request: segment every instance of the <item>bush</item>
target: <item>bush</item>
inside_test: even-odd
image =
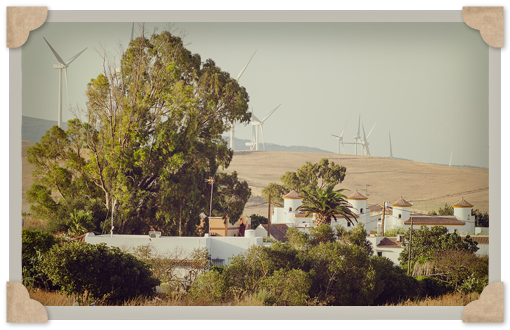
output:
[[[222,300],[227,297],[227,292],[228,288],[226,279],[224,274],[217,271],[209,271],[199,275],[195,280],[191,286],[188,292],[189,296],[196,300],[203,299],[207,301],[213,302],[217,302]]]
[[[419,281],[420,295],[422,297],[434,297],[441,296],[450,292],[454,291],[454,287],[440,280],[433,277],[427,276],[419,276],[415,278]]]
[[[104,244],[94,245],[81,242],[71,242],[51,248],[43,257],[41,267],[53,283],[61,287],[61,291],[68,296],[73,295],[80,301],[86,292],[89,298],[113,302],[117,302],[139,296],[153,296],[155,292],[155,287],[160,284],[160,280],[154,279],[148,265],[129,254],[123,253],[118,247],[108,247]]]
[[[407,275],[405,271],[393,263],[389,258],[374,256],[371,259],[371,263],[376,272],[376,289],[378,290],[376,298],[373,303],[373,305],[395,304],[404,299],[411,299],[420,295],[419,284],[417,280],[411,276]]]
[[[309,298],[309,291],[311,287],[312,281],[307,273],[298,269],[289,270],[281,269],[276,271],[275,271],[273,275],[264,279],[262,283],[261,288],[269,293],[264,295],[263,303],[266,305],[289,306],[301,306],[306,305],[306,303]]]
[[[58,241],[52,234],[38,230],[34,230],[22,229],[22,283],[27,287],[36,287],[43,286],[47,288],[47,289],[53,287],[48,279],[40,269],[40,263],[42,259],[42,255],[51,249]]]

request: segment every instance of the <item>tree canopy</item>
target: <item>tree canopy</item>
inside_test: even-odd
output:
[[[267,200],[269,199],[269,195],[271,195],[271,201],[275,204],[283,205],[283,200],[282,196],[293,190],[303,195],[307,191],[314,190],[318,188],[324,189],[331,185],[335,186],[343,181],[345,177],[346,170],[345,166],[337,165],[333,162],[329,162],[328,158],[323,158],[318,163],[312,164],[311,162],[307,162],[293,173],[289,171],[280,177],[281,184],[271,183],[262,190],[262,196]]]
[[[316,217],[315,221],[317,226],[324,224],[331,225],[331,218],[337,219],[337,215],[342,217],[352,224],[356,221],[356,217],[352,209],[352,207],[346,199],[347,197],[341,193],[345,190],[344,189],[333,191],[335,184],[333,183],[325,189],[318,188],[309,190],[307,189],[303,190],[304,198],[303,203],[295,209],[298,211],[306,211],[305,217],[309,216],[311,213],[315,213]]]
[[[228,167],[233,155],[221,135],[230,129],[230,122],[248,123],[250,118],[248,110],[249,97],[244,87],[209,59],[202,62],[200,55],[192,53],[184,47],[182,39],[166,31],[146,37],[144,33],[130,42],[128,49],[122,54],[120,71],[105,57],[105,70],[89,83],[86,90],[87,108],[84,112],[85,121],[74,119],[66,132],[54,126],[39,143],[28,151],[30,162],[36,166],[34,173],[36,183],[27,194],[38,214],[50,217],[69,199],[97,198],[114,218],[115,233],[139,233],[157,229],[173,235],[180,233],[192,235],[200,221],[199,215],[202,211],[209,215],[210,188],[205,178],[214,177],[216,182],[213,192],[213,214],[229,217],[231,222],[237,221],[251,192],[246,183],[239,182],[236,173],[228,174],[218,172]]]
[[[443,226],[434,226],[430,227],[422,226],[418,229],[413,229],[412,236],[411,261],[413,264],[418,261],[423,262],[428,261],[436,252],[453,251],[464,251],[472,253],[478,251],[478,243],[472,240],[468,234],[464,239],[456,233],[449,233],[447,228]],[[403,234],[402,241],[403,248],[398,259],[402,267],[407,267],[409,258],[409,246],[411,229],[409,229]]]

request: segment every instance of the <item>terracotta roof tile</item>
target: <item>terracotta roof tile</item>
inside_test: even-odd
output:
[[[397,238],[395,237],[384,237],[379,243],[377,246],[378,247],[402,247],[401,242],[398,242]]]
[[[349,200],[367,200],[368,198],[363,195],[356,190],[357,191],[346,198]]]
[[[288,241],[288,239],[286,235],[286,233],[289,228],[286,224],[271,224],[270,228],[271,234],[276,240],[284,242]],[[266,224],[262,224],[263,228],[267,231],[268,229],[268,225]]]
[[[459,207],[463,208],[461,207],[468,208],[468,207],[470,208],[474,206],[463,199],[465,198],[460,198],[462,199],[458,202],[452,205],[452,207]]]
[[[404,200],[402,196],[399,200],[391,204],[393,205],[390,206],[395,207],[393,206],[409,207],[413,205],[411,204],[405,200]]]
[[[293,190],[291,191],[287,194],[283,196],[284,200],[285,198],[290,199],[303,199],[303,197],[299,195],[296,191]]]
[[[489,237],[485,236],[485,237],[474,236],[470,236],[470,238],[474,241],[479,243],[480,244],[489,244]],[[465,237],[461,237],[464,239],[465,239]]]
[[[413,216],[413,225],[465,225],[465,222],[458,220],[453,216]],[[411,225],[411,219],[404,221],[404,225]]]

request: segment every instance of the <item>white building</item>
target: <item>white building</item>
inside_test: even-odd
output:
[[[457,232],[462,235],[475,233],[475,218],[470,214],[473,206],[462,198],[460,201],[452,205],[454,209],[454,216],[432,215],[411,214],[411,210],[412,204],[401,197],[399,200],[391,204],[392,210],[392,214],[385,214],[384,221],[384,230],[385,232],[392,229],[402,229],[406,230],[411,227],[411,223],[415,226],[445,226],[450,233]],[[382,222],[382,215],[378,221],[378,233],[382,232],[383,220]]]

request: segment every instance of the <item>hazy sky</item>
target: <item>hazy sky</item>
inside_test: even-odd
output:
[[[331,134],[340,135],[345,125],[344,142],[352,142],[357,130],[359,116],[367,134],[377,122],[369,140],[371,156],[389,156],[389,131],[392,138],[393,156],[417,161],[448,164],[453,151],[453,164],[488,167],[488,47],[477,32],[463,23],[179,23],[174,26],[186,32],[185,41],[192,52],[201,54],[202,60],[212,58],[220,68],[235,77],[256,50],[255,56],[239,81],[250,95],[250,107],[260,119],[281,103],[280,107],[264,124],[265,142],[287,145],[303,145],[337,152],[337,141]],[[87,47],[86,51],[68,67],[70,104],[85,109],[85,89],[88,82],[102,72],[103,60],[97,51],[103,46],[111,55],[118,55],[119,42],[127,46],[131,33],[131,23],[47,23],[32,33],[22,49],[23,89],[23,115],[52,120],[57,119],[58,71],[52,68],[58,62],[44,40],[44,36],[65,61]],[[236,125],[236,138],[251,139],[251,126]],[[68,111],[64,78],[63,101],[63,120],[68,121],[73,115]],[[163,29],[166,24],[147,23],[144,29],[151,32],[156,25]],[[347,154],[354,154],[354,145],[345,145]],[[135,38],[139,33],[139,26],[135,23]]]

